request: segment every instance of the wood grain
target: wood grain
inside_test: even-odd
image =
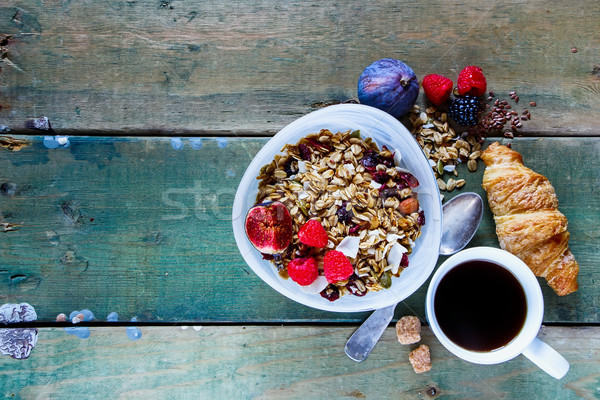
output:
[[[58,329],[50,328],[41,329],[38,342],[29,359],[18,361],[5,356],[0,357],[0,385],[6,398],[31,399],[140,399],[289,399],[312,398],[361,399],[399,398],[404,399],[526,398],[553,399],[594,399],[600,396],[598,385],[600,378],[600,328],[543,328],[539,336],[562,354],[570,362],[570,370],[563,379],[557,380],[544,373],[522,355],[501,365],[482,366],[468,363],[457,358],[443,348],[427,328],[423,330],[421,342],[430,346],[433,366],[430,372],[416,375],[408,361],[408,353],[417,345],[399,345],[393,328],[388,329],[368,359],[357,364],[344,355],[343,346],[354,327],[222,327],[210,326],[197,330],[174,327],[142,327],[142,338],[136,341],[128,340],[123,328],[92,328],[90,338],[81,340]],[[436,396],[428,396],[427,390],[435,387]]]
[[[59,314],[89,307],[101,321],[113,310],[127,320],[134,317],[147,322],[173,321],[246,322],[310,321],[357,322],[364,320],[368,314],[341,314],[318,311],[292,302],[263,283],[245,263],[238,251],[232,234],[231,207],[238,183],[250,161],[266,140],[258,138],[205,138],[193,145],[190,139],[184,137],[182,150],[175,150],[169,138],[141,138],[71,137],[68,148],[47,149],[41,137],[24,137],[31,144],[18,151],[0,150],[0,302],[28,302],[36,307],[40,321],[51,321]],[[513,148],[522,153],[527,166],[548,176],[557,191],[561,209],[569,219],[572,250],[581,265],[578,292],[560,298],[541,280],[546,303],[545,322],[597,323],[600,319],[599,272],[599,243],[600,178],[590,166],[596,164],[600,154],[600,144],[593,138],[563,139],[559,138],[531,139],[513,140]],[[486,207],[482,224],[470,245],[498,246],[491,214]],[[400,305],[396,315],[411,313],[424,317],[425,286]],[[481,163],[475,174],[461,167],[459,176],[466,178],[466,186],[448,196],[465,191],[484,193],[480,185],[484,167]]]
[[[239,135],[249,132],[269,135],[310,110],[313,104],[326,101],[343,101],[356,97],[356,82],[363,69],[378,58],[395,57],[411,65],[420,79],[428,73],[442,73],[456,82],[457,73],[467,65],[480,65],[488,77],[489,88],[506,99],[510,90],[518,91],[523,105],[535,100],[538,106],[523,131],[552,135],[599,135],[600,116],[597,112],[600,96],[598,21],[600,17],[600,2],[569,1],[485,2],[472,0],[399,3],[391,0],[367,3],[357,0],[346,1],[343,5],[333,1],[309,1],[237,0],[226,2],[166,1],[6,1],[0,7],[0,35],[2,47],[0,62],[0,122],[21,133],[28,118],[46,115],[59,133],[141,135],[159,132],[164,135],[200,134]]]

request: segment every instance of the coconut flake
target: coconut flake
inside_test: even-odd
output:
[[[388,242],[392,242],[398,240],[398,239],[402,239],[404,237],[404,233],[403,235],[399,235],[395,233],[388,233],[386,237],[386,241]]]
[[[452,171],[453,173],[456,167],[455,165],[445,165],[443,168],[444,171],[452,173]]]
[[[403,246],[396,242],[391,248],[387,256],[388,264],[392,267],[391,270],[392,274],[396,274],[398,272],[399,268],[402,258],[403,254],[407,252],[407,249]]]
[[[317,277],[317,278],[314,282],[309,285],[305,286],[298,285],[298,286],[301,290],[302,291],[309,294],[317,294],[324,290],[328,285],[327,279],[325,278],[326,277],[321,275]]]
[[[343,167],[349,171],[350,172],[356,171],[355,170],[355,168],[353,164],[351,163],[347,163],[343,164]]]
[[[370,186],[375,189],[380,189],[382,185],[382,184],[375,182],[377,181],[372,180],[370,183]]]
[[[304,191],[300,191],[298,194],[298,199],[303,200],[309,198],[309,197],[308,193]]]
[[[437,166],[437,162],[433,161],[435,160],[429,159],[428,160],[428,161],[431,167],[435,167]]]
[[[349,258],[356,258],[359,250],[360,238],[355,236],[347,236],[337,245],[336,250],[341,252]]]
[[[394,149],[394,153],[393,157],[395,165],[400,165],[402,159],[402,155],[399,149],[395,148],[397,149]]]
[[[307,171],[306,168],[306,162],[299,160],[297,161],[298,167],[298,172],[301,173],[305,173]]]

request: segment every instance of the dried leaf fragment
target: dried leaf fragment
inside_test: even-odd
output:
[[[31,144],[29,141],[22,139],[18,139],[8,136],[0,136],[0,147],[4,148],[10,151],[19,151],[23,148],[28,146]]]

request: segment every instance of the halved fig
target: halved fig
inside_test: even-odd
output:
[[[292,218],[288,209],[282,202],[275,202],[263,203],[253,206],[248,212],[245,222],[245,228],[248,239],[258,251],[264,254],[271,254],[275,255],[284,251],[289,245],[292,239],[293,234],[292,225]]]

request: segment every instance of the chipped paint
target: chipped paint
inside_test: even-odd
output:
[[[3,232],[9,232],[19,230],[21,226],[20,224],[14,224],[5,222],[1,222],[0,225],[0,230]]]
[[[0,353],[8,355],[15,359],[23,359],[28,358],[32,350],[35,346],[37,342],[38,330],[35,328],[6,328],[0,330]],[[5,304],[0,307],[0,323],[5,324],[23,322],[31,322],[37,320],[37,314],[34,308],[29,303],[21,303],[19,304]]]
[[[25,124],[27,128],[39,130],[44,131],[49,131],[52,129],[48,118],[44,116],[40,117],[29,120]]]
[[[28,146],[31,144],[29,141],[22,139],[18,139],[8,136],[0,136],[0,147],[4,148],[10,151],[19,151],[23,148]]]
[[[81,322],[88,322],[94,320],[95,318],[94,314],[88,309],[84,309],[80,311],[75,311],[71,312],[68,318],[71,322],[75,325]],[[64,328],[64,331],[68,334],[74,335],[81,339],[85,339],[89,338],[91,333],[88,327],[82,326],[76,326]]]
[[[133,326],[128,326],[126,329],[126,333],[129,339],[132,340],[137,340],[141,338],[142,334],[141,330],[137,327]],[[137,317],[136,319],[135,317],[131,319],[131,322],[137,322]]]
[[[179,150],[183,149],[184,144],[180,137],[172,137],[171,140],[171,145],[175,150]]]
[[[66,148],[70,146],[70,142],[68,136],[45,136],[43,140],[43,143],[46,148],[51,149],[62,148]]]
[[[219,148],[226,148],[228,144],[228,138],[224,137],[218,137],[220,138],[216,138],[217,144]]]
[[[118,320],[119,318],[117,313],[116,312],[112,312],[108,314],[107,318],[107,322],[118,322]]]
[[[202,138],[190,138],[190,144],[192,148],[192,149],[196,150],[201,149],[203,145],[202,140]]]

